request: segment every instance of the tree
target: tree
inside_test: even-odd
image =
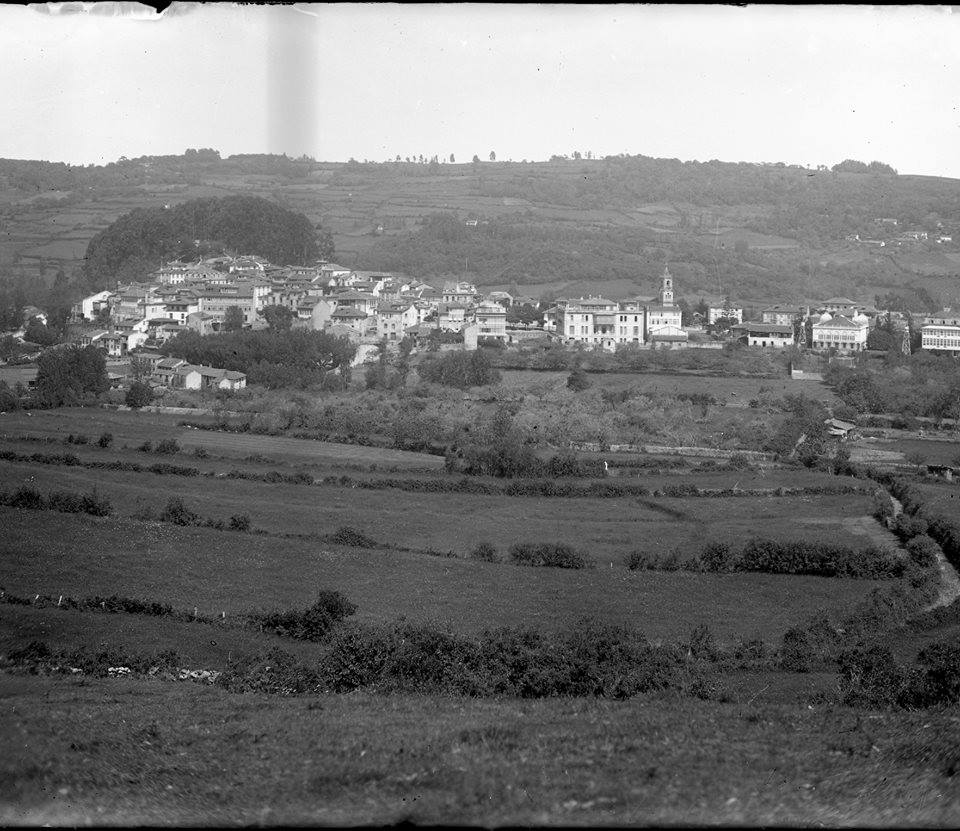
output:
[[[43,323],[38,318],[32,317],[25,328],[24,340],[43,346],[51,346],[58,342],[59,338],[56,332]]]
[[[257,313],[264,318],[268,326],[271,331],[286,331],[291,329],[295,314],[292,309],[284,306],[276,305],[267,305]]]
[[[924,453],[917,451],[913,451],[904,455],[905,461],[915,467],[918,472],[922,470],[925,466],[928,459]]]
[[[496,161],[496,155],[495,151],[491,150],[489,154],[489,159],[492,163]]]
[[[574,152],[573,150],[573,158],[576,160],[581,160],[582,157],[580,151],[575,150]]]
[[[126,394],[125,399],[125,404],[133,409],[137,409],[149,405],[153,398],[153,391],[149,385],[138,380],[132,383]]]
[[[878,328],[874,328],[868,334],[866,342],[866,348],[871,350],[888,351],[894,344],[894,340],[892,335],[884,329]]]
[[[241,309],[236,306],[230,306],[226,311],[223,319],[222,326],[223,331],[228,332],[234,332],[242,330],[244,325],[244,315]]]
[[[36,398],[41,407],[75,406],[90,402],[109,388],[105,358],[99,350],[92,346],[81,348],[73,344],[46,350],[38,360],[38,372],[36,382]]]
[[[449,161],[451,164],[455,163],[455,156],[452,152],[449,157]]]
[[[480,157],[476,154],[474,154],[472,158],[472,163],[477,164],[480,162]]]
[[[145,358],[136,356],[131,357],[129,367],[131,376],[137,381],[141,381],[151,374],[151,362]]]

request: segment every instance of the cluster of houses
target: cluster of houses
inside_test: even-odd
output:
[[[75,319],[100,322],[110,327],[85,333],[82,342],[100,347],[113,359],[156,347],[185,329],[207,334],[223,330],[229,316],[237,326],[265,328],[270,307],[284,307],[294,326],[346,337],[360,346],[357,361],[362,361],[380,341],[397,342],[410,335],[419,340],[441,333],[455,333],[467,350],[486,339],[507,343],[533,336],[610,351],[629,344],[650,348],[720,347],[725,339],[706,335],[703,327],[751,346],[776,349],[799,345],[818,351],[834,350],[848,354],[866,350],[868,333],[887,314],[843,296],[808,306],[776,305],[760,310],[758,318],[746,321],[743,308],[726,300],[685,322],[674,294],[674,279],[665,267],[656,297],[610,300],[603,297],[568,298],[543,311],[542,325],[507,327],[506,310],[516,299],[505,292],[480,293],[472,283],[448,282],[439,290],[423,282],[392,273],[351,270],[331,262],[309,266],[276,266],[256,256],[221,257],[191,263],[173,262],[161,266],[146,281],[92,294],[74,307]],[[960,354],[960,316],[947,311],[925,318],[922,328],[922,347]],[[169,367],[166,384],[194,389],[207,384],[233,389],[241,379],[214,375],[225,370],[187,366]],[[906,318],[899,321],[906,340]]]
[[[436,330],[460,334],[468,348],[482,338],[507,341],[506,310],[497,293],[484,297],[471,283],[449,283],[439,290],[423,282],[388,273],[353,270],[329,263],[312,266],[276,266],[257,256],[213,258],[196,263],[171,262],[160,267],[144,282],[122,286],[83,298],[73,309],[77,321],[99,321],[109,328],[87,332],[83,342],[101,347],[111,357],[120,358],[139,348],[159,347],[169,338],[188,329],[204,335],[222,330],[229,318],[245,328],[267,327],[265,312],[270,306],[286,308],[294,327],[325,331],[360,344],[399,341],[407,335],[426,336]]]

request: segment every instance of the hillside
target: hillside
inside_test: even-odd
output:
[[[431,281],[465,276],[486,287],[516,288],[526,293],[650,294],[667,259],[681,295],[692,299],[730,294],[741,301],[768,302],[823,298],[840,293],[868,301],[894,290],[914,309],[960,301],[960,244],[935,241],[938,236],[960,237],[960,182],[877,171],[847,172],[850,165],[808,170],[798,166],[695,162],[634,156],[530,162],[416,163],[328,163],[258,155],[221,157],[213,150],[199,150],[179,156],[128,158],[99,168],[0,159],[0,276],[51,279],[59,268],[69,274],[80,267],[90,239],[133,208],[157,208],[207,196],[256,195],[303,214],[333,234],[337,260],[348,267],[402,270]],[[924,231],[927,241],[897,241],[907,231]],[[884,248],[864,240],[886,241]]]

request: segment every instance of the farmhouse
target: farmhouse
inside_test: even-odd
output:
[[[793,323],[787,324],[756,322],[746,322],[733,327],[734,333],[749,346],[754,346],[776,348],[785,348],[793,345],[795,341]]]

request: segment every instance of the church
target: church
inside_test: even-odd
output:
[[[665,267],[658,296],[658,304],[645,306],[646,325],[645,330],[645,339],[652,347],[675,348],[685,345],[688,340],[688,334],[682,327],[682,311],[674,302],[673,279],[668,267]]]
[[[600,297],[581,298],[558,302],[556,309],[556,330],[566,343],[580,343],[613,352],[621,344],[646,344],[656,348],[678,348],[686,345],[688,337],[681,324],[681,310],[674,302],[673,277],[665,266],[656,303],[650,304],[641,299],[616,301]]]

